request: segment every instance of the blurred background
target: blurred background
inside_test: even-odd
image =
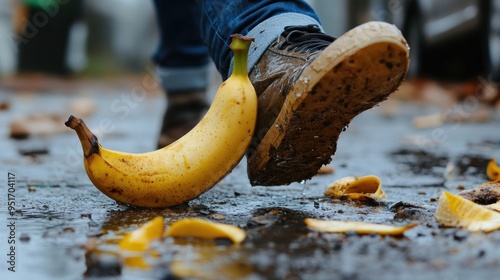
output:
[[[128,73],[141,73],[151,63],[150,58],[158,41],[157,27],[152,1],[135,0],[0,0],[0,75],[36,72],[59,75],[80,75],[98,77]],[[480,76],[487,80],[499,82],[500,78],[500,0],[359,0],[355,1],[341,0],[309,0],[318,12],[327,32],[337,37],[352,27],[370,20],[377,20],[395,23],[403,32],[411,46],[411,62],[410,77],[423,77],[446,81],[456,81],[473,80]]]
[[[97,77],[110,74],[121,74],[127,72],[139,72],[143,70],[155,48],[158,40],[156,22],[152,1],[134,0],[109,0],[105,1],[93,0],[0,0],[0,73],[6,75],[16,73],[24,73],[37,72],[58,75],[88,75]]]

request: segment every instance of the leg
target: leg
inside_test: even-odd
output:
[[[311,178],[322,165],[331,162],[339,135],[356,115],[386,99],[397,88],[404,78],[408,67],[408,47],[400,32],[393,26],[386,23],[373,22],[357,27],[336,40],[322,32],[318,18],[312,9],[304,1],[219,1],[203,0],[202,35],[219,70],[224,78],[230,73],[231,61],[228,45],[230,33],[241,33],[255,38],[255,46],[251,50],[249,60],[249,75],[259,97],[258,119],[255,135],[247,154],[248,172],[251,185],[280,185]]]
[[[231,41],[230,35],[238,33],[256,38],[256,43],[251,49],[249,53],[249,68],[256,64],[268,46],[274,40],[283,32],[285,26],[292,25],[303,25],[314,24],[319,25],[319,18],[311,7],[305,2],[301,0],[290,0],[286,1],[264,0],[255,1],[249,0],[199,0],[202,12],[202,36],[204,43],[208,46],[210,54],[224,80],[229,76],[231,69],[232,52],[229,48]]]
[[[201,11],[194,0],[177,1],[173,0],[154,0],[160,31],[161,40],[157,51],[153,57],[153,61],[158,65],[157,74],[161,84],[166,92],[168,105],[165,114],[157,147],[164,147],[181,137],[195,126],[202,117],[207,106],[205,94],[209,84],[209,71],[208,66],[209,60],[207,47],[202,43],[200,35],[200,23]]]

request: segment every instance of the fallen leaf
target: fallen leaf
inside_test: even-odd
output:
[[[417,223],[413,223],[405,226],[396,226],[362,222],[347,221],[325,220],[321,220],[308,218],[304,220],[306,224],[309,229],[318,231],[323,232],[334,233],[338,233],[355,232],[359,234],[370,234],[375,233],[381,235],[390,235],[394,236],[401,235],[406,231],[418,225]]]
[[[388,117],[388,118],[396,116],[397,114],[401,109],[400,101],[393,98],[388,98],[385,102],[381,103],[379,107],[377,109],[378,113],[384,117]]]
[[[440,113],[435,114],[415,117],[413,120],[413,126],[416,128],[421,129],[439,126],[444,124],[445,123],[445,119],[441,113]]]
[[[328,166],[324,166],[326,165],[322,166],[321,166],[317,173],[317,174],[321,175],[326,174],[331,174],[335,171],[334,170],[332,167]]]
[[[87,118],[92,115],[95,111],[96,109],[96,105],[94,101],[90,98],[86,97],[80,97],[75,99],[68,104],[68,110],[72,115],[76,115],[82,118]]]
[[[10,122],[10,137],[16,139],[22,139],[27,138],[31,136],[46,136],[61,133],[70,132],[64,125],[65,117],[60,115],[54,114],[39,114],[37,115],[32,115],[19,118],[15,119]]]
[[[460,196],[445,191],[441,194],[436,211],[435,216],[436,221],[448,227],[456,227],[463,228],[470,231],[482,231],[489,232],[500,228],[500,213],[493,211]]]
[[[226,224],[212,222],[200,219],[191,218],[187,219],[180,220],[171,225],[168,230],[165,234],[165,236],[170,237],[190,237],[206,239],[211,239],[226,238],[237,244],[241,243],[246,237],[245,231],[235,226]]]
[[[385,193],[382,189],[382,185],[380,180],[377,176],[371,175],[360,177],[352,176],[339,179],[334,182],[329,186],[327,188],[324,194],[331,197],[336,198],[342,198],[346,197],[353,200],[358,200],[366,198],[385,198],[387,197]]]
[[[456,106],[451,109],[447,110],[443,112],[424,116],[418,116],[413,119],[413,124],[415,128],[422,129],[436,127],[448,123],[478,122],[486,122],[492,119],[492,114],[490,109],[484,106],[480,106],[471,112],[467,112],[460,106]]]

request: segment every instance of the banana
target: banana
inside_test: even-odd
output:
[[[248,77],[247,70],[248,51],[253,38],[235,34],[232,38],[231,48],[234,54],[234,65],[232,75],[221,84],[207,113],[193,129],[180,139],[166,147],[151,152],[134,154],[111,150],[102,147],[95,136],[80,118],[70,116],[65,124],[76,131],[83,149],[85,169],[90,180],[102,193],[115,200],[125,204],[141,207],[167,207],[177,205],[192,200],[208,190],[228,174],[242,159],[251,141],[255,128],[257,113],[257,98],[255,90]]]

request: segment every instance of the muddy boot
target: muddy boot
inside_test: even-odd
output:
[[[278,39],[268,47],[250,74],[250,78],[259,96],[258,121],[252,144],[248,151],[247,158],[248,175],[252,185],[284,185],[312,178],[321,166],[330,162],[336,150],[336,145],[339,135],[356,115],[374,106],[385,99],[396,90],[405,77],[409,62],[409,49],[405,40],[398,29],[390,24],[378,22],[369,22],[353,29],[337,39],[324,34],[316,25],[287,27]]]
[[[160,148],[167,146],[183,136],[196,126],[206,112],[207,108],[209,107],[205,99],[205,90],[193,90],[195,91],[175,92],[168,93],[168,105],[164,115],[163,122],[157,145]]]

